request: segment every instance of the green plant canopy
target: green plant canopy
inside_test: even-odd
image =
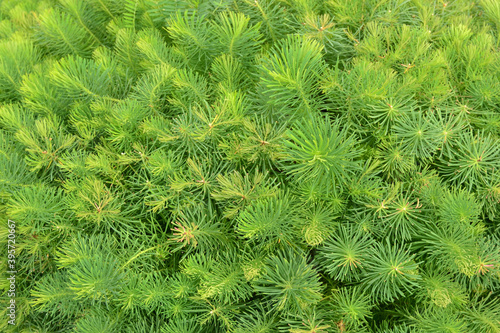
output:
[[[2,0],[0,10],[0,332],[159,333],[500,333],[500,0]]]

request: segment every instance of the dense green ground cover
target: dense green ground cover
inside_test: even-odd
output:
[[[165,333],[366,332],[500,332],[500,2],[493,0],[470,1],[392,0],[127,0],[8,0],[0,2],[0,227],[2,306],[0,310],[0,332],[161,332]],[[15,275],[16,327],[8,324],[9,316],[8,218],[16,223]]]

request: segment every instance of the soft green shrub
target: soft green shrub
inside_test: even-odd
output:
[[[0,297],[0,332],[261,333],[447,332],[500,333],[500,3],[496,0],[469,1],[377,0],[7,0],[0,2]],[[16,326],[8,323],[10,297],[9,219],[15,222]]]

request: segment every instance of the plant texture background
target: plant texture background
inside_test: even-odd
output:
[[[499,333],[500,323],[500,1],[491,0],[6,0],[0,2],[0,198],[1,332],[162,333],[314,333],[324,332],[430,333]],[[7,219],[16,222],[16,326],[9,325],[8,234]]]

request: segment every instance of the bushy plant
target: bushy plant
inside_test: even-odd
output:
[[[498,1],[350,0],[6,0],[0,2],[0,247],[0,332],[261,333],[447,332],[500,333],[500,5]],[[9,278],[15,274],[15,297]],[[15,245],[12,238],[11,220],[15,223]],[[10,317],[12,300],[15,304],[15,318]]]

